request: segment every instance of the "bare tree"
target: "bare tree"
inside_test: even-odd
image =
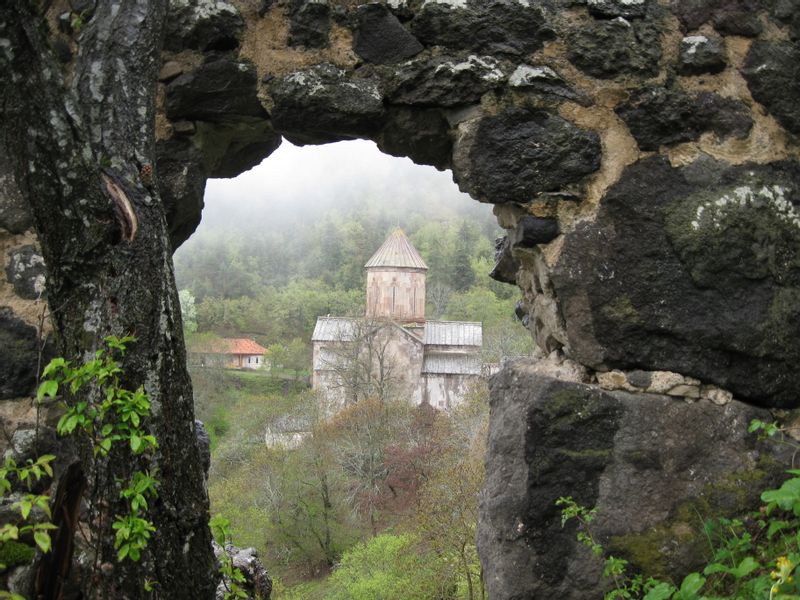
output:
[[[391,346],[395,325],[388,321],[372,318],[353,318],[342,322],[337,339],[324,347],[321,361],[330,374],[325,381],[325,387],[339,394],[346,405],[354,404],[366,398],[376,398],[382,402],[397,397],[402,389],[403,379],[392,351]]]

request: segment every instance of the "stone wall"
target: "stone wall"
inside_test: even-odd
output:
[[[493,388],[490,476],[482,503],[481,550],[493,598],[543,598],[564,587],[581,550],[566,543],[560,555],[541,552],[567,539],[552,526],[554,494],[572,490],[582,501],[602,506],[603,538],[639,557],[627,536],[663,532],[662,547],[680,547],[680,509],[729,479],[712,459],[718,453],[744,473],[759,463],[742,431],[755,406],[790,409],[800,404],[800,143],[800,6],[796,0],[397,0],[370,4],[355,0],[173,0],[159,85],[155,177],[167,206],[172,242],[177,247],[198,226],[206,177],[229,177],[255,165],[286,139],[301,145],[368,137],[387,153],[451,171],[461,190],[491,204],[507,236],[499,242],[494,278],[520,286],[523,296],[517,311],[541,351],[540,376],[513,369],[499,375]],[[6,440],[27,413],[47,324],[43,315],[43,271],[30,216],[0,151],[0,240],[5,278],[0,278],[0,387]],[[638,521],[610,483],[619,471],[634,472],[644,486],[654,476],[678,476],[680,484],[651,490],[651,509]],[[54,35],[54,45],[68,63],[79,35],[65,26]],[[530,565],[531,582],[502,583],[502,574],[518,564]],[[664,418],[688,425],[699,414],[708,428],[673,432]],[[668,554],[662,572],[678,573],[693,561]],[[713,430],[714,452],[694,452]],[[598,430],[598,438],[586,447],[581,432]],[[572,383],[552,383],[543,373]],[[654,455],[652,439],[663,441]]]

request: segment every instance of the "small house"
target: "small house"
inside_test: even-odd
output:
[[[268,350],[250,338],[217,338],[199,343],[189,349],[189,358],[190,364],[198,366],[216,366],[235,369],[258,369],[264,365],[264,357]]]

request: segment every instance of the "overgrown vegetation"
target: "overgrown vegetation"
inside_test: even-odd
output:
[[[788,600],[800,597],[800,469],[788,469],[789,477],[779,488],[764,490],[761,495],[763,505],[759,511],[738,519],[712,518],[703,523],[710,550],[709,561],[702,571],[689,573],[681,582],[661,581],[633,572],[627,560],[607,554],[591,529],[597,510],[581,506],[570,497],[559,498],[556,504],[561,507],[562,526],[573,520],[578,523],[577,540],[591,551],[592,555],[604,561],[603,575],[613,582],[604,600],[640,599],[645,600]],[[786,437],[785,430],[779,424],[753,420],[748,431],[767,437],[779,436],[779,441],[800,450],[800,446]]]

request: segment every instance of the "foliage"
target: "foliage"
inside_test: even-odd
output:
[[[228,551],[228,547],[231,542],[231,538],[230,521],[221,515],[214,515],[209,522],[210,529],[215,540],[223,550],[220,560],[220,573],[226,590],[224,594],[224,600],[246,599],[249,597],[242,585],[247,581],[240,569],[236,568],[233,564],[233,560]]]
[[[678,587],[671,582],[659,581],[630,573],[628,561],[611,556],[604,557],[604,576],[613,578],[615,587],[604,596],[608,600],[639,598],[646,600],[721,600],[727,598],[739,600],[789,600],[800,596],[800,475],[800,469],[788,469],[790,476],[776,489],[763,490],[761,500],[765,503],[761,510],[740,519],[715,518],[705,522],[704,528],[712,550],[710,560],[701,572],[689,573]],[[561,506],[562,526],[574,519],[578,524],[577,539],[599,557],[604,556],[605,550],[592,533],[591,524],[596,514],[596,509],[587,509],[568,497],[560,498],[556,504]],[[789,444],[797,451],[798,445],[785,439],[785,429],[777,424],[753,420],[748,428],[750,432],[758,432],[762,438],[778,436],[781,443]]]
[[[379,598],[386,600],[421,600],[440,597],[434,567],[436,560],[430,555],[420,555],[416,548],[419,541],[409,534],[393,534],[385,533],[377,536],[364,543],[358,544],[346,552],[331,577],[332,590],[327,593],[330,600],[372,600]]]
[[[145,455],[157,448],[156,437],[146,431],[146,422],[150,415],[151,404],[142,386],[133,391],[124,388],[119,380],[122,370],[118,357],[124,356],[127,345],[136,340],[129,336],[121,338],[112,336],[105,339],[105,348],[98,349],[92,358],[77,366],[61,357],[53,359],[44,369],[37,395],[39,402],[46,397],[55,398],[60,390],[67,390],[72,399],[56,426],[58,435],[78,435],[88,442],[94,456],[104,457],[109,455],[114,447],[126,447],[134,457]],[[114,515],[112,527],[115,532],[115,546],[118,562],[127,559],[138,561],[151,536],[155,531],[153,524],[143,516],[148,509],[148,500],[157,497],[157,480],[151,473],[135,470],[121,488],[120,497],[128,507],[128,512]]]

